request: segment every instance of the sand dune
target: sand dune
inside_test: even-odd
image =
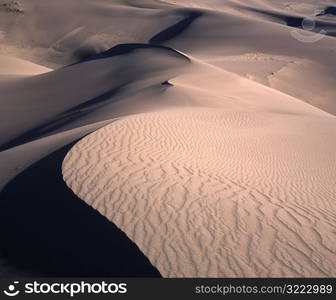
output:
[[[1,11],[0,33],[0,54],[11,55],[53,68],[69,64],[101,52],[121,43],[146,43],[163,44],[203,60],[210,62],[214,59],[225,61],[227,56],[237,56],[236,63],[232,63],[230,70],[294,96],[322,109],[335,114],[335,69],[332,62],[336,60],[336,42],[334,38],[336,23],[332,14],[333,2],[327,1],[258,1],[254,0],[244,1],[237,0],[223,1],[186,0],[172,1],[136,1],[104,0],[94,1],[82,0],[80,5],[70,0],[60,0],[54,3],[49,1],[32,0],[24,3],[24,14],[17,14]],[[256,69],[262,68],[263,62],[255,59],[254,64],[243,64],[245,54],[266,55],[270,58],[274,57],[274,63],[269,63],[267,72],[261,76],[254,76]],[[300,36],[318,38],[318,46],[314,43],[303,43],[292,36],[293,30]],[[312,32],[300,28],[304,18],[314,18],[315,26]],[[279,55],[287,57],[285,63],[289,66],[280,73],[277,59]],[[53,26],[59,20],[63,20],[59,26]],[[325,9],[325,14],[315,13]],[[320,37],[321,30],[327,34]]]
[[[188,59],[181,54],[168,48],[153,46],[143,48],[141,44],[119,46],[114,48],[100,57],[51,72],[34,77],[29,77],[4,85],[1,89],[2,93],[1,100],[2,108],[1,112],[2,124],[0,131],[0,149],[4,150],[43,136],[118,116],[116,107],[120,98],[125,98],[125,94],[146,93],[150,92],[154,89],[158,91],[167,89],[162,83],[170,79],[178,69],[182,68],[189,63]],[[12,115],[22,115],[16,122],[12,122]],[[85,72],[86,76],[79,76]],[[131,113],[132,108],[126,112]],[[148,57],[149,61],[143,59]],[[19,96],[25,94],[24,98]]]
[[[122,229],[141,249],[164,276],[175,277],[286,276],[333,276],[335,251],[334,239],[335,204],[333,200],[336,192],[333,182],[336,170],[333,151],[330,142],[336,134],[334,117],[291,97],[208,65],[195,63],[195,71],[171,80],[175,88],[184,88],[185,96],[192,97],[198,107],[144,114],[123,118],[83,139],[67,155],[63,164],[64,179],[74,192]]]
[[[220,0],[96,0],[22,1],[0,0],[0,199],[1,230],[0,275],[107,276],[226,277],[290,277],[335,276],[336,166],[334,151],[336,112],[335,91],[336,25],[334,1]],[[28,240],[34,241],[24,254],[19,246]],[[77,257],[76,252],[85,247],[87,230],[90,246]],[[108,241],[101,256],[101,239]],[[71,241],[71,232],[78,234],[78,239]],[[52,235],[65,237],[53,241]],[[59,215],[65,217],[63,226]]]

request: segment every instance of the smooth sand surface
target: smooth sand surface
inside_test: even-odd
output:
[[[51,71],[50,69],[45,67],[28,62],[27,61],[11,57],[5,56],[0,56],[0,74],[1,76],[8,75],[36,75],[44,73]]]
[[[313,1],[290,0],[286,1],[268,0],[230,0],[226,1],[214,0],[180,0],[176,1],[134,0],[123,1],[119,0],[81,0],[77,3],[71,0],[45,1],[35,0],[26,1],[18,0],[21,6],[22,13],[0,9],[0,54],[14,56],[37,63],[54,69],[77,61],[101,52],[121,43],[147,43],[165,45],[226,69],[227,56],[235,56],[235,63],[231,62],[229,70],[253,80],[257,81],[291,95],[334,114],[336,110],[335,98],[336,72],[333,64],[336,59],[336,23],[334,15],[317,13],[324,9],[335,6],[334,2],[325,0]],[[312,31],[302,29],[301,25],[304,18],[311,18],[316,23]],[[316,43],[303,42],[294,38],[293,33],[302,37],[317,39]],[[265,66],[264,58],[268,67],[261,75],[259,69]],[[245,63],[246,55],[250,55],[251,63]],[[1,0],[0,4],[11,1]],[[324,35],[318,35],[323,29]]]
[[[78,217],[77,207],[86,207],[79,219],[90,216],[94,222],[93,232],[99,232],[104,221],[108,232],[115,225],[127,234],[126,241],[140,258],[136,245],[156,268],[145,260],[150,274],[170,277],[199,276],[290,277],[335,276],[336,224],[335,156],[336,72],[336,21],[333,13],[334,1],[218,0],[95,0],[23,1],[0,0],[0,180],[3,236],[8,243],[0,248],[0,275],[42,274],[64,275],[64,264],[73,253],[51,249],[43,238],[36,238],[30,253],[43,253],[59,262],[59,269],[43,262],[42,256],[20,253],[21,237],[30,237],[35,225],[50,220],[44,230],[66,235],[66,228],[52,224],[56,217],[49,212],[48,193],[28,180],[35,176],[50,189],[50,204],[58,211],[68,200],[67,225],[83,233],[75,222]],[[83,270],[83,263],[75,260],[71,274],[87,276],[93,269],[96,276],[109,274],[101,260],[98,268]],[[27,196],[35,199],[29,209],[20,210],[23,192],[27,187]],[[149,274],[123,268],[118,263],[114,275]],[[308,18],[315,23],[311,31],[302,27],[302,22]],[[39,217],[27,227],[20,223],[35,215]],[[92,245],[92,253],[99,253],[99,242]],[[87,203],[101,214],[92,214]],[[19,220],[14,218],[16,210],[21,212]],[[61,178],[61,167],[64,156],[63,171],[64,183]],[[66,147],[81,139],[71,150]],[[14,235],[5,235],[13,228]],[[77,245],[85,245],[84,239]]]

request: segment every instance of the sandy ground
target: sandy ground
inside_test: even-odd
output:
[[[335,211],[335,193],[334,176],[336,172],[335,157],[332,142],[336,138],[335,118],[311,112],[298,112],[299,105],[292,112],[284,95],[283,110],[279,106],[279,99],[267,99],[278,107],[262,111],[259,107],[250,109],[190,108],[138,115],[125,118],[99,130],[80,141],[68,154],[63,163],[63,172],[65,180],[71,189],[125,232],[135,242],[165,277],[308,277],[335,276],[335,245],[334,241]]]
[[[336,58],[336,43],[334,37],[336,33],[336,23],[333,11],[327,8],[336,6],[332,0],[307,1],[295,0],[284,1],[251,0],[247,1],[235,0],[222,1],[216,0],[175,1],[133,0],[124,1],[118,0],[82,0],[80,5],[70,0],[48,1],[33,0],[27,1],[18,0],[20,11],[6,9],[0,9],[0,54],[19,57],[47,67],[56,68],[69,64],[122,43],[147,43],[165,45],[227,69],[227,57],[235,57],[234,62],[230,62],[229,70],[277,89],[334,114],[336,113],[335,96],[336,73],[333,63]],[[307,30],[302,29],[303,18],[307,18]],[[0,3],[11,3],[11,0],[1,0]],[[302,38],[308,41],[312,40],[317,42],[302,42]],[[250,63],[246,63],[246,56],[250,57]],[[310,23],[314,22],[311,30]]]
[[[86,276],[90,273],[112,275],[101,261],[85,270],[80,256],[72,265],[73,273],[66,273],[63,263],[76,256],[74,252],[53,251],[45,240],[36,239],[30,251],[25,254],[18,250],[21,237],[27,237],[50,216],[44,230],[66,235],[66,228],[51,224],[55,218],[42,203],[48,200],[48,192],[28,180],[33,176],[51,188],[55,178],[65,177],[54,184],[57,191],[49,200],[58,212],[64,200],[75,201],[68,208],[67,225],[83,233],[76,225],[76,207],[85,202],[125,233],[124,242],[134,250],[132,258],[141,266],[133,272],[128,265],[113,271],[116,276],[163,276],[172,277],[197,276],[290,277],[335,276],[336,227],[335,188],[336,162],[334,153],[336,112],[335,92],[336,24],[333,1],[217,0],[172,1],[146,0],[80,0],[80,4],[70,0],[48,1],[16,1],[0,0],[0,179],[3,239],[7,243],[0,247],[0,274],[42,274]],[[85,206],[81,219],[92,218],[97,233],[105,228],[112,235],[116,233]],[[31,253],[57,256],[59,267],[47,264]],[[30,214],[37,215],[40,222],[24,226],[13,217],[20,209],[20,220],[30,220]],[[21,213],[23,193],[17,192],[24,189],[35,202]],[[14,228],[10,237],[5,228]],[[71,150],[66,147],[80,140]],[[100,249],[92,247],[91,252],[98,253]],[[112,241],[108,248],[113,252],[114,245]],[[123,259],[116,255],[115,262]],[[78,245],[86,242],[80,239]]]

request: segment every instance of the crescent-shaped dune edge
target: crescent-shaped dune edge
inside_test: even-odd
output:
[[[336,140],[335,119],[312,116],[270,113],[234,112],[216,108],[187,108],[137,115],[124,118],[97,131],[78,142],[67,155],[63,163],[63,175],[67,184],[76,194],[123,230],[139,247],[165,277],[293,277],[336,276],[334,232],[336,216],[335,211],[335,186],[333,180],[336,174],[333,146],[329,143]]]

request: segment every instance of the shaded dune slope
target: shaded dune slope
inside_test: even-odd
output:
[[[156,277],[160,276],[159,272],[154,268],[133,242],[129,240],[123,232],[80,199],[64,184],[61,171],[61,165],[64,157],[73,144],[72,143],[55,152],[28,168],[8,184],[0,194],[0,222],[1,256],[12,266],[24,272],[48,276],[93,276],[131,277],[135,276],[148,277]]]
[[[321,12],[316,15],[318,16],[331,15],[335,16],[336,14],[336,7],[334,6],[329,6],[325,8],[321,11]]]
[[[72,142],[110,122],[118,115],[141,111],[148,98],[161,94],[172,85],[167,81],[190,64],[190,60],[185,56],[170,48],[144,44],[124,44],[111,49],[97,56],[68,67],[36,76],[15,77],[1,87],[3,94],[0,102],[4,105],[0,115],[7,120],[3,124],[1,139],[8,137],[8,142],[2,144],[0,158],[3,162],[3,170],[0,189],[11,179],[0,194],[2,239],[1,261],[10,271],[2,269],[0,273],[21,275],[37,274],[55,276],[160,276],[134,244],[112,224],[78,198],[63,182],[61,172],[61,163]],[[15,115],[24,112],[14,125],[8,116],[14,111]],[[89,254],[98,257],[94,259],[87,258]],[[64,143],[69,145],[57,151]],[[131,102],[123,105],[121,100]],[[83,82],[82,73],[87,75]],[[26,98],[18,97],[24,93]],[[90,260],[86,265],[84,260]]]
[[[160,32],[151,38],[149,41],[150,44],[158,44],[163,43],[172,39],[180,34],[190,26],[195,20],[201,16],[202,16],[202,11],[192,10],[190,11],[181,11],[181,15],[185,15],[187,16],[177,23]]]
[[[335,20],[331,20],[309,14],[301,14],[283,9],[278,9],[262,2],[257,6],[250,2],[238,3],[231,1],[222,5],[223,11],[216,9],[221,3],[216,3],[212,9],[199,1],[193,9],[188,11],[190,15],[157,34],[148,41],[152,43],[158,43],[177,49],[202,60],[226,69],[228,64],[224,62],[228,57],[235,56],[235,60],[229,64],[229,70],[303,100],[332,114],[336,114],[335,93],[335,68],[332,68],[332,61],[336,59],[336,41],[334,37],[335,31]],[[314,18],[315,21],[313,31],[304,30],[303,25],[305,18]],[[296,35],[318,43],[318,48],[315,43],[294,39],[293,31],[297,33]],[[245,64],[244,55],[256,56],[252,60],[253,64]],[[254,76],[267,63],[269,70],[262,75]],[[174,10],[173,14],[183,13],[183,8]],[[281,68],[277,65],[284,63]],[[295,81],[295,85],[289,84]]]
[[[2,94],[1,103],[3,108],[0,114],[3,120],[3,124],[1,128],[1,151],[41,137],[76,127],[75,123],[82,125],[112,118],[114,110],[113,104],[131,94],[135,94],[155,86],[163,91],[168,87],[160,85],[179,73],[177,71],[190,63],[189,59],[176,51],[166,47],[143,44],[128,44],[116,46],[110,50],[71,66],[34,77],[25,78],[2,87]],[[11,121],[11,114],[20,115],[22,112],[22,117],[15,122]],[[24,100],[19,96],[25,94]],[[85,76],[79,76],[84,72]]]
[[[311,19],[314,17],[316,18],[313,30],[316,32],[318,32],[322,29],[326,30],[326,35],[334,36],[336,32],[336,21],[331,21],[321,20],[315,17],[327,14],[334,10],[326,10],[325,13],[321,13],[315,16],[313,11],[311,16],[299,16],[291,15],[287,13],[258,9],[249,7],[247,10],[263,15],[270,18],[270,19],[281,23],[291,27],[296,27],[304,29],[302,26],[305,18],[310,17]]]
[[[3,162],[0,189],[10,180],[14,178],[4,189],[1,195],[2,232],[1,263],[13,271],[9,274],[36,274],[62,276],[159,276],[133,243],[104,218],[87,206],[68,189],[62,180],[60,166],[63,158],[70,146],[57,151],[63,144],[68,144],[110,122],[119,115],[144,110],[146,100],[161,94],[172,85],[168,83],[169,79],[181,72],[177,71],[191,64],[190,60],[178,52],[163,46],[136,44],[121,45],[90,59],[62,69],[35,76],[23,76],[19,75],[0,87],[2,93],[1,102],[4,106],[0,114],[4,119],[1,138],[4,142],[1,149],[0,158]],[[108,249],[99,249],[108,236],[112,241]],[[98,257],[85,265],[85,260],[90,252]],[[88,240],[84,239],[92,223],[96,226]],[[10,117],[11,113],[22,116],[14,123]],[[74,259],[75,253],[79,251],[82,246],[85,250]],[[75,223],[78,219],[89,222],[85,225]],[[21,251],[24,244],[27,252]],[[73,238],[71,234],[76,234],[79,238]],[[118,76],[122,71],[126,76]],[[27,197],[33,202],[26,202]],[[73,228],[66,232],[66,227]],[[102,262],[109,259],[110,263]],[[19,96],[25,94],[25,99]],[[142,95],[140,100],[137,95]]]
[[[146,44],[133,43],[131,44],[120,44],[108,50],[95,55],[91,56],[71,65],[82,63],[89,61],[100,59],[103,59],[115,56],[128,54],[136,50],[141,49],[159,49],[166,50],[166,51],[174,53],[175,55],[179,55],[184,59],[188,60],[190,59],[177,51],[171,48],[163,46]]]

